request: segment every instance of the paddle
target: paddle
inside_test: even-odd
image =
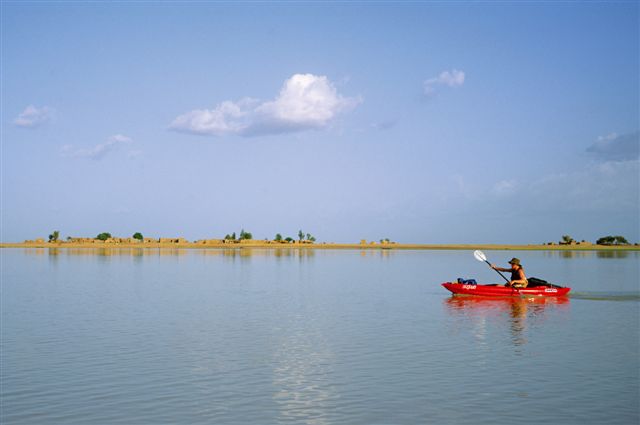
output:
[[[474,251],[474,257],[479,261],[481,261],[486,262],[491,268],[491,263],[489,262],[488,261],[485,255],[482,251],[478,250]],[[494,269],[497,273],[501,275],[504,280],[508,283],[511,282],[499,271]]]

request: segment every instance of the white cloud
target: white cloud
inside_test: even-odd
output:
[[[465,72],[453,69],[450,71],[444,71],[440,73],[437,77],[430,78],[424,81],[423,86],[425,95],[430,95],[434,94],[439,86],[446,86],[454,88],[459,87],[463,85],[465,80]]]
[[[492,191],[494,195],[501,196],[506,196],[511,194],[515,192],[518,188],[518,184],[516,180],[511,179],[509,180],[503,180],[498,182],[493,186]]]
[[[246,98],[237,102],[224,101],[213,109],[194,110],[178,116],[169,126],[171,130],[196,134],[220,136],[227,135],[255,136],[269,134],[283,133],[325,128],[341,113],[351,109],[361,102],[361,98],[350,98],[341,96],[327,77],[310,74],[295,74],[285,82],[279,94],[274,100],[262,102],[251,98]]]
[[[602,136],[598,137],[597,141],[587,148],[587,152],[593,155],[598,159],[608,161],[617,161],[634,160],[640,158],[640,132],[636,131],[635,132],[623,135],[612,133],[606,136]]]
[[[278,97],[275,101],[264,103],[255,110],[267,123],[276,126],[287,126],[307,128],[318,128],[323,127],[339,113],[356,106],[361,100],[356,98],[351,99],[340,96],[335,88],[325,76],[317,76],[310,74],[296,74],[286,81]]]
[[[52,113],[52,109],[46,106],[39,108],[33,105],[29,105],[18,116],[14,121],[14,124],[17,126],[27,128],[34,128],[44,124],[49,121]]]
[[[604,143],[609,142],[617,138],[618,136],[618,134],[614,132],[606,136],[600,136],[597,138],[597,142],[600,143]]]
[[[128,143],[132,142],[132,139],[130,137],[119,134],[115,134],[117,135],[112,136],[107,140],[112,143]]]
[[[252,108],[255,103],[252,99],[244,99],[236,103],[229,101],[222,102],[215,109],[209,110],[194,110],[178,116],[171,124],[169,128],[178,131],[206,135],[214,135],[219,136],[227,134],[238,134],[245,130],[249,125],[248,120],[248,115],[252,112]]]
[[[61,151],[63,156],[77,158],[86,158],[96,160],[102,159],[109,153],[115,150],[120,146],[124,144],[128,144],[132,142],[131,138],[121,134],[117,134],[108,138],[106,142],[96,145],[91,148],[74,148],[73,145],[64,145]]]

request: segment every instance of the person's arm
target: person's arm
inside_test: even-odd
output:
[[[491,264],[491,267],[495,270],[505,272],[509,272],[513,269],[507,269],[498,267],[493,264]]]

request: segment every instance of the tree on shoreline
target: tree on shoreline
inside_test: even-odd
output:
[[[601,245],[629,245],[629,243],[625,237],[621,236],[607,236],[599,238],[596,242],[596,244]]]
[[[571,244],[574,240],[571,236],[567,235],[564,235],[563,234],[561,243],[567,244]]]
[[[58,230],[54,230],[52,234],[49,235],[49,242],[57,242],[59,238],[60,233]]]
[[[298,235],[299,242],[303,242],[305,240],[311,242],[315,242],[316,240],[316,238],[309,233],[306,233],[306,234],[301,230],[299,230]]]
[[[250,240],[254,239],[252,233],[248,232],[243,229],[242,229],[239,235],[239,237],[236,237],[236,233],[234,231],[230,236],[229,234],[225,235],[224,240],[235,241]]]
[[[110,233],[106,232],[103,232],[96,236],[96,239],[104,241],[111,238],[112,237]]]
[[[132,238],[135,239],[142,241],[144,239],[142,234],[139,232],[137,232],[133,234]]]

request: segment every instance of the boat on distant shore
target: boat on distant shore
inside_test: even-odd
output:
[[[469,295],[506,297],[513,296],[537,296],[552,297],[565,296],[570,292],[571,288],[554,285],[544,285],[522,288],[515,288],[497,284],[474,284],[451,282],[446,282],[441,285],[456,295]]]

